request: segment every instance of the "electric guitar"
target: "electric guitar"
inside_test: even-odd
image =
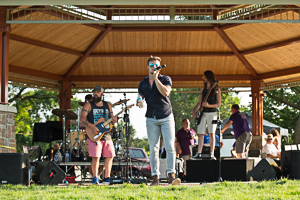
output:
[[[199,125],[203,114],[203,108],[202,103],[206,101],[207,101],[208,98],[213,88],[216,88],[218,84],[218,82],[217,80],[214,84],[214,85],[211,86],[208,92],[205,97],[202,101],[199,109],[197,110],[196,115],[195,124],[198,125]]]
[[[104,118],[100,118],[94,125],[99,129],[98,133],[96,134],[93,133],[91,128],[90,127],[86,127],[86,133],[88,137],[91,141],[96,142],[100,140],[104,135],[112,129],[113,125],[110,123],[112,122],[112,118],[111,118],[104,122]],[[130,109],[130,108],[135,105],[133,104],[123,109],[118,113],[114,116],[116,117],[126,110]]]

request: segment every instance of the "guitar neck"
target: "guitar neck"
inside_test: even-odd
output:
[[[102,124],[105,126],[112,122],[112,118],[109,119]],[[115,117],[116,117],[122,113],[125,109],[123,109],[123,110],[116,114]]]

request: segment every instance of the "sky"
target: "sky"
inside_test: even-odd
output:
[[[130,123],[136,131],[135,137],[142,139],[143,138],[147,138],[146,129],[146,120],[145,116],[146,110],[146,102],[144,108],[140,108],[134,105],[129,111],[129,115]],[[125,99],[123,93],[103,93],[105,94],[104,99],[105,97],[105,101],[108,101],[112,103],[112,104],[121,100]],[[250,101],[251,103],[251,99],[249,96],[250,92],[241,92],[237,95],[241,100],[241,104],[239,105],[248,105]],[[126,93],[126,99],[131,99],[127,102],[127,106],[131,105],[136,103],[137,95],[137,93]],[[72,96],[76,97],[84,102],[85,95],[88,93],[79,93]],[[114,115],[122,110],[122,105],[117,105],[119,106],[114,106],[113,109]],[[119,115],[119,117],[123,117],[123,113]]]

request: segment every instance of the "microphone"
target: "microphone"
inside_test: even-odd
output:
[[[153,71],[158,70],[167,66],[166,65],[165,63],[164,65],[162,65],[158,67],[153,69]]]
[[[76,86],[74,82],[73,81],[72,84],[75,88]]]

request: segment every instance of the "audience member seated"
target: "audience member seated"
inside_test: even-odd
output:
[[[282,166],[280,164],[281,154],[279,150],[277,149],[273,143],[273,139],[274,139],[272,134],[268,134],[267,137],[266,139],[265,137],[266,142],[267,142],[264,146],[262,150],[262,154],[263,153],[267,154],[268,157],[273,159],[277,164],[278,166]]]
[[[270,130],[270,134],[272,134],[274,139],[273,142],[273,143],[280,153],[281,151],[281,137],[279,133],[276,129],[275,130],[274,128]]]

